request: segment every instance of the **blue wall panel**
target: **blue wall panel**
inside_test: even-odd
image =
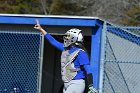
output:
[[[0,23],[7,24],[34,24],[37,22],[34,20],[38,19],[40,22],[40,24],[45,25],[58,25],[62,26],[60,25],[67,26],[95,26],[96,22],[96,20],[83,19],[79,19],[69,18],[71,19],[67,18],[51,18],[47,17],[43,18],[33,17],[13,17],[13,16],[11,17],[7,16],[9,17],[1,16],[0,17]]]
[[[99,73],[100,69],[100,54],[101,40],[101,36],[102,26],[98,27],[98,26],[94,28],[93,27],[92,36],[91,53],[91,60],[90,58],[91,64],[91,69],[92,67],[91,71],[92,69],[93,79],[93,84],[96,89],[98,89],[99,85],[99,75],[100,71]]]

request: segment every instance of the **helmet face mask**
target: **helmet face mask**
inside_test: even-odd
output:
[[[63,39],[68,39],[66,40],[70,39],[70,35],[65,35],[64,34]]]
[[[71,29],[66,32],[64,38],[63,36],[64,42],[64,47],[69,47],[71,45],[76,43],[77,44],[76,42],[83,42],[83,36],[80,29],[74,28]]]

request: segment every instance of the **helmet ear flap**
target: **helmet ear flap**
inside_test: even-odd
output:
[[[77,39],[78,42],[83,42],[83,36],[81,32],[80,32]]]

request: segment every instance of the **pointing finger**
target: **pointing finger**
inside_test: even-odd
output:
[[[36,20],[36,24],[39,24],[39,20],[37,18]]]

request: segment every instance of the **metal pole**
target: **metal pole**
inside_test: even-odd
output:
[[[99,84],[99,93],[103,93],[103,83],[104,69],[104,64],[105,58],[104,60],[105,56],[105,52],[106,40],[106,36],[107,26],[107,22],[104,22],[102,31],[101,42],[101,50],[100,63],[100,71]]]
[[[43,55],[44,51],[43,53],[44,47],[44,35],[40,34],[40,57],[39,55],[40,59],[39,62],[40,60],[39,72],[38,73],[39,77],[37,78],[39,78],[38,82],[39,80],[38,85],[39,85],[38,88],[38,93],[41,93],[41,89],[42,79],[42,70],[43,66],[42,68],[43,64]]]

